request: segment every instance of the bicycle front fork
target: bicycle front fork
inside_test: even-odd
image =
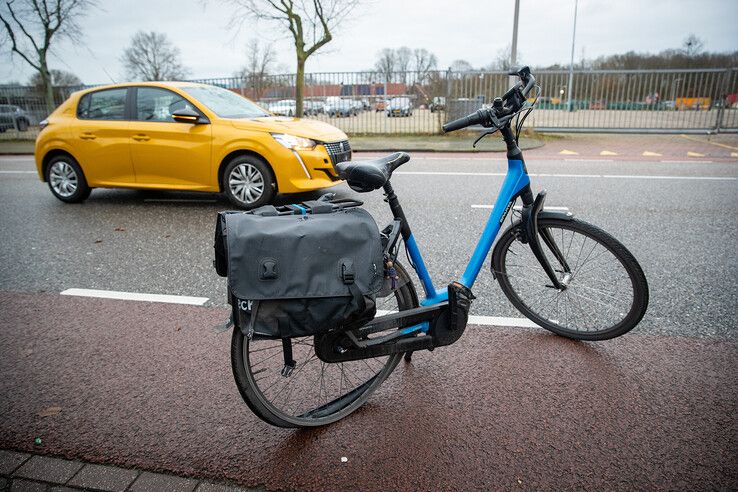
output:
[[[522,243],[528,243],[534,255],[553,284],[548,286],[561,291],[566,289],[571,272],[570,268],[548,229],[538,229],[538,217],[543,208],[547,190],[543,190],[534,198],[528,185],[521,195],[523,201],[521,239]],[[542,249],[539,235],[560,265],[564,274],[564,282],[560,281],[554,269]]]

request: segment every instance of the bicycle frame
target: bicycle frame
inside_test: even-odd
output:
[[[523,203],[521,239],[529,245],[552,283],[551,287],[561,290],[566,288],[559,281],[546,256],[542,251],[538,236],[542,236],[544,242],[566,273],[570,270],[563,256],[547,233],[538,231],[537,219],[542,210],[546,192],[542,190],[534,200],[530,187],[530,181],[522,155],[509,125],[500,129],[507,146],[508,169],[495,203],[479,240],[464,272],[459,280],[439,289],[435,287],[422,255],[389,179],[383,186],[385,196],[394,217],[394,225],[385,229],[395,233],[389,240],[384,252],[396,251],[395,244],[398,238],[394,227],[398,224],[411,262],[421,282],[425,295],[418,308],[396,312],[377,317],[353,332],[349,330],[346,334],[354,350],[344,344],[339,351],[335,351],[332,344],[344,336],[339,333],[316,338],[316,353],[324,362],[338,362],[395,353],[429,349],[454,343],[462,334],[468,320],[468,312],[473,295],[471,289],[500,230],[502,224],[517,198],[521,198]],[[393,329],[397,331],[371,339],[367,336]],[[545,216],[562,215],[555,212],[544,212]]]
[[[506,175],[486,224],[464,272],[458,282],[468,289],[472,288],[506,217],[517,197],[522,196],[524,205],[531,205],[533,201],[530,189],[530,181],[522,154],[512,135],[511,129],[508,127],[501,130],[503,137],[508,145],[508,167]],[[435,287],[418,245],[408,225],[402,230],[408,254],[423,287],[425,298],[420,302],[421,306],[431,306],[448,301],[448,287],[439,288]],[[402,220],[403,225],[407,223],[390,185],[385,191],[396,218]],[[426,322],[403,330],[407,333],[420,329],[426,333],[430,325]]]

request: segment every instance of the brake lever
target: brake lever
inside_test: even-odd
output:
[[[473,148],[476,148],[478,142],[488,135],[494,134],[494,133],[498,131],[499,128],[495,128],[494,130],[488,130],[484,132],[475,140],[473,144]]]

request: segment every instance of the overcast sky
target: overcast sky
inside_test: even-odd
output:
[[[294,70],[294,50],[284,32],[272,24],[249,22],[238,32],[228,28],[233,8],[220,0],[101,0],[98,7],[81,20],[83,38],[79,44],[60,43],[50,58],[50,67],[74,72],[87,84],[126,80],[119,58],[136,30],[164,32],[181,51],[183,63],[190,69],[191,78],[228,77],[243,64],[246,41],[255,36],[274,44],[279,62],[290,71]],[[307,62],[307,71],[354,71],[372,67],[379,50],[385,47],[425,48],[436,54],[441,69],[457,59],[466,59],[476,67],[489,64],[512,39],[514,0],[372,0],[361,4],[334,35],[334,41]],[[706,50],[721,52],[738,50],[738,0],[580,0],[576,38],[576,60],[600,56],[630,51],[653,52],[679,47],[689,32],[704,40]],[[567,64],[570,56],[574,0],[521,0],[518,44],[519,60],[532,65]],[[27,81],[32,71],[19,56],[8,56],[7,45],[0,47],[0,82]]]

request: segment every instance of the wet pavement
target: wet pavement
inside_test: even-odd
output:
[[[229,358],[230,336],[212,331],[228,312],[222,309],[3,291],[0,300],[0,448],[41,453],[85,461],[281,490],[424,490],[705,489],[738,489],[736,454],[738,447],[738,343],[728,340],[632,334],[608,342],[579,343],[552,336],[542,330],[470,327],[459,342],[451,347],[416,354],[410,366],[402,363],[362,409],[334,425],[311,431],[278,429],[261,422],[240,399],[232,378]]]

